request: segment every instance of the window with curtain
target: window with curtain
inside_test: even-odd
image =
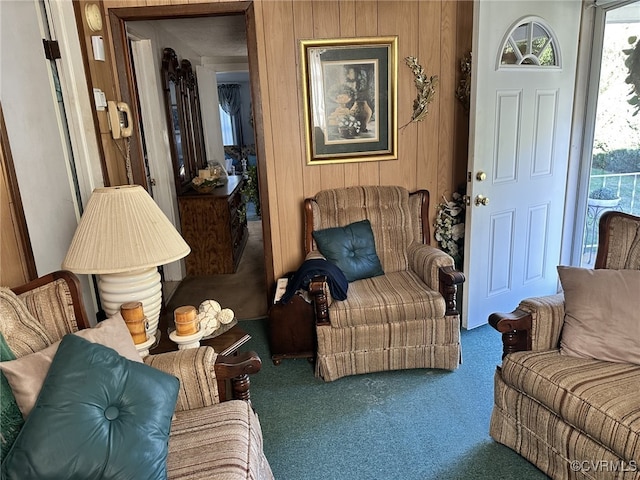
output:
[[[218,92],[220,108],[220,115],[222,127],[223,141],[224,145],[236,145],[242,149],[242,128],[240,84],[222,84],[218,86]]]
[[[236,143],[233,126],[233,122],[231,116],[219,105],[219,112],[221,123],[222,137],[224,146],[231,146],[236,145]]]

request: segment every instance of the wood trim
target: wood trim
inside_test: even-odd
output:
[[[230,356],[218,355],[215,364],[215,372],[218,383],[219,392],[221,401],[224,401],[233,399],[251,402],[250,393],[250,382],[249,375],[258,373],[262,365],[261,360],[257,353],[253,351],[246,351]],[[231,385],[232,395],[228,396],[224,382],[227,378],[231,380]]]
[[[0,159],[6,177],[8,192],[10,200],[13,205],[13,213],[15,221],[15,225],[22,255],[20,260],[24,263],[24,267],[28,276],[28,280],[34,280],[37,276],[37,271],[24,211],[14,165],[1,102],[0,102]]]
[[[410,193],[410,196],[416,195],[420,195],[421,203],[421,208],[422,236],[422,243],[429,245],[431,244],[431,239],[429,218],[429,214],[430,194],[428,190],[423,189]]]
[[[144,20],[170,19],[203,17],[215,15],[236,14],[244,13],[252,7],[252,2],[248,1],[239,1],[237,2],[203,3],[193,4],[167,5],[145,6],[144,8],[136,7],[121,7],[109,8],[109,16],[113,15],[123,23],[132,20],[138,21]]]
[[[520,351],[530,351],[532,347],[532,334],[531,330],[533,321],[531,313],[517,309],[510,313],[494,313],[490,315],[488,321],[490,325],[502,334],[503,350],[502,359],[508,354]]]
[[[261,210],[265,267],[267,291],[270,291],[270,286],[275,284],[275,276],[273,264],[273,255],[271,229],[264,226],[271,224],[269,194],[267,177],[266,150],[265,143],[263,101],[260,83],[258,45],[256,27],[256,17],[253,3],[251,3],[245,12],[249,69],[250,73],[250,85],[253,111],[255,144],[258,168],[258,187]],[[271,299],[267,297],[265,302],[269,303]]]
[[[93,98],[93,82],[89,62],[89,54],[87,50],[87,45],[83,38],[83,31],[81,27],[83,24],[83,18],[84,2],[73,1],[73,6],[76,24],[78,27],[78,32],[80,40],[79,43],[82,55],[84,71],[86,72],[86,87],[91,103],[91,113],[95,127],[96,143],[100,158],[100,165],[104,186],[111,186],[106,160],[105,152],[100,138],[99,121]]]
[[[312,235],[313,229],[313,204],[315,200],[312,198],[308,198],[304,200],[304,226],[305,230],[304,239],[305,254],[309,254],[313,249],[313,239]]]
[[[137,95],[130,93],[135,91],[135,86],[134,73],[131,67],[132,63],[130,51],[128,47],[125,22],[118,19],[109,12],[109,19],[112,34],[115,63],[117,69],[116,76],[119,83],[120,95],[121,100],[129,105],[134,125],[141,125],[140,119],[138,114],[140,110],[139,100]],[[142,148],[142,140],[140,128],[134,128],[134,133],[130,138],[130,160],[134,183],[141,185],[148,190],[144,165],[144,156]],[[122,75],[117,73],[122,71]]]

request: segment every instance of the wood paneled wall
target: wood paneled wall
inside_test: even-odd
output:
[[[21,285],[35,279],[37,275],[34,257],[30,241],[17,180],[2,108],[0,104],[0,223],[2,230],[0,237],[0,286],[13,287]]]
[[[299,266],[303,258],[303,199],[323,189],[353,185],[401,185],[409,189],[427,188],[432,196],[431,214],[435,218],[435,206],[443,195],[449,196],[466,178],[468,139],[468,117],[454,94],[460,78],[459,61],[471,48],[473,1],[315,0],[254,0],[257,37],[265,154],[259,161],[267,182],[262,187],[269,195],[268,229],[270,233],[273,270],[276,277]],[[303,113],[298,43],[300,39],[398,35],[398,123],[400,127],[410,120],[416,91],[411,70],[404,63],[405,56],[415,56],[428,74],[440,77],[437,92],[427,117],[423,122],[409,124],[399,131],[398,160],[308,166],[305,159]],[[207,2],[179,0],[107,0],[103,5],[106,12],[111,7],[152,6]],[[114,71],[112,77],[92,66],[93,61],[88,59],[92,80],[117,87]],[[116,165],[122,164],[113,148],[105,148],[109,173],[117,171]],[[104,123],[100,121],[103,143],[113,143],[105,138]]]

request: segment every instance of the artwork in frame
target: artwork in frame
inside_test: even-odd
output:
[[[316,164],[390,160],[397,159],[397,36],[384,37],[301,40],[301,58],[307,158],[307,164]]]

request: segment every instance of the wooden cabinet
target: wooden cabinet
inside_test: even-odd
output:
[[[248,233],[246,221],[246,211],[241,192],[243,181],[242,176],[230,176],[227,185],[217,188],[210,194],[201,194],[194,192],[189,192],[178,197],[182,236],[191,248],[191,252],[186,258],[186,275],[202,275],[234,273],[237,267],[247,241]]]

